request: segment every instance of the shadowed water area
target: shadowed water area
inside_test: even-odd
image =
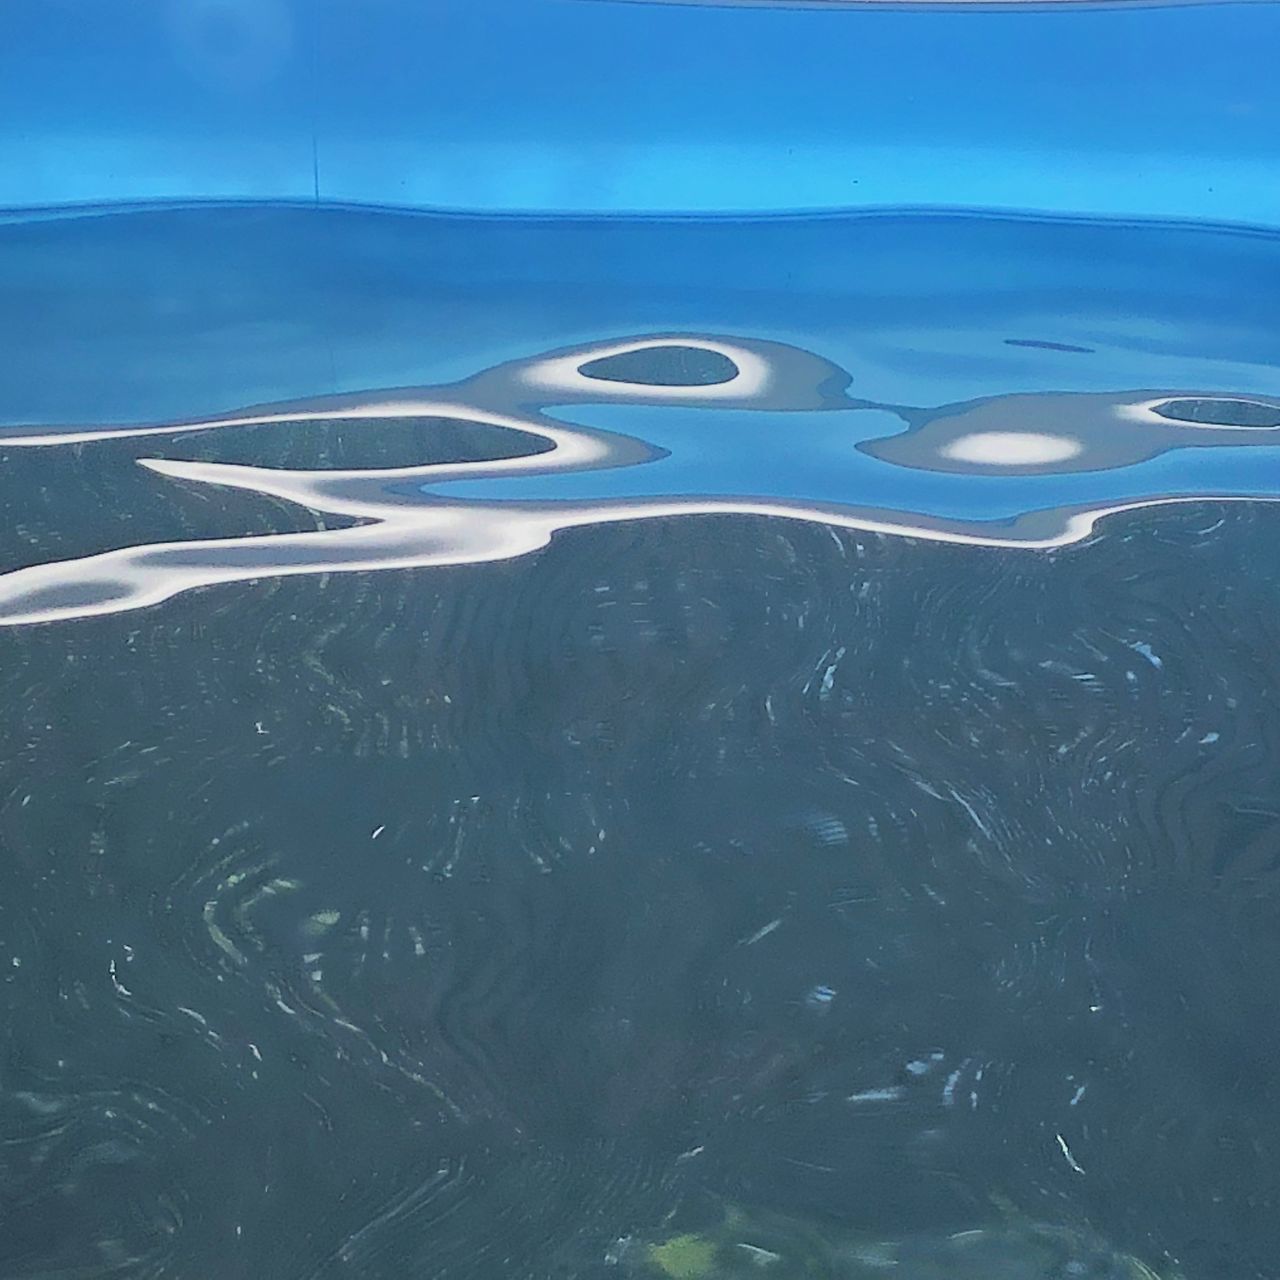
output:
[[[1280,565],[1280,370],[1274,362],[1275,237],[1206,228],[916,215],[732,221],[481,220],[279,208],[202,208],[21,221],[0,228],[0,1235],[0,1276],[712,1277],[751,1275],[1027,1280],[1272,1277],[1280,1253],[1280,1103],[1272,1070],[1280,1043]]]

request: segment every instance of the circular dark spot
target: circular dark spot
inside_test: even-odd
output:
[[[1280,427],[1280,407],[1257,401],[1231,398],[1204,397],[1167,400],[1152,407],[1153,411],[1160,416],[1170,420],[1189,424],[1264,429]]]
[[[740,372],[734,362],[722,353],[693,346],[664,345],[637,349],[588,361],[579,367],[584,376],[603,381],[656,386],[705,386],[722,384],[733,380]]]

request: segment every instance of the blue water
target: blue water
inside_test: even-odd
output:
[[[53,0],[0,12],[0,1097],[0,1280],[54,1276],[660,1280],[816,1275],[851,1280],[1271,1280],[1279,1258],[1280,990],[1280,361],[1280,94],[1265,62],[1280,33],[1277,5],[759,3],[197,0],[112,7]]]
[[[847,5],[613,3],[607,0],[434,0],[428,5],[396,0],[147,0],[126,6],[54,0],[47,4],[6,4],[0,20],[6,72],[0,83],[0,203],[13,206],[166,198],[313,199],[485,211],[721,212],[929,205],[1274,223],[1280,215],[1280,91],[1267,73],[1266,52],[1280,42],[1280,17],[1274,4],[990,6]]]
[[[198,586],[283,574],[458,564],[520,555],[542,548],[557,531],[612,522],[721,512],[815,521],[831,527],[1035,550],[1081,540],[1105,517],[1159,503],[1274,497],[1279,490],[1280,374],[1268,363],[1280,254],[1275,236],[1222,228],[915,214],[746,220],[499,220],[351,211],[196,209],[46,219],[9,228],[9,274],[52,304],[56,334],[11,313],[7,404],[41,406],[43,420],[4,429],[10,449],[132,440],[142,466],[167,478],[263,493],[355,523],[308,535],[127,546],[0,576],[0,618],[30,622],[146,605]],[[375,441],[385,420],[448,421],[506,434],[514,456],[447,464],[408,458],[320,472],[257,468],[183,456],[186,439],[268,426],[295,435],[337,420]],[[151,367],[177,360],[167,379],[145,377],[111,404],[113,370]],[[663,356],[721,362],[685,384],[660,369]],[[329,270],[336,245],[352,257],[335,279]],[[456,264],[484,260],[484,270],[463,275]],[[323,356],[322,372],[289,376]],[[91,335],[109,324],[110,345]]]
[[[1102,1277],[1267,1275],[1275,1111],[1263,1079],[1274,1041],[1274,663],[1277,383],[1270,332],[1277,238],[1228,228],[958,215],[679,220],[469,218],[265,205],[78,214],[12,221],[0,235],[3,289],[5,760],[5,1180],[23,1215],[0,1258],[15,1277],[73,1266],[130,1275],[393,1273],[521,1275],[671,1274],[686,1249],[731,1275],[763,1252],[861,1278],[895,1257],[915,1276]]]

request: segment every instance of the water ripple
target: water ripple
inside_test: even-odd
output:
[[[536,442],[532,451],[486,460],[361,469],[301,470],[166,458],[138,458],[147,472],[190,484],[232,488],[269,496],[345,523],[312,531],[146,544],[0,574],[0,624],[34,623],[106,614],[152,605],[190,589],[273,576],[465,564],[516,557],[544,547],[555,533],[576,527],[689,514],[746,514],[804,520],[841,528],[984,546],[1044,549],[1079,541],[1103,516],[1169,502],[1275,497],[1277,399],[1187,391],[1010,395],[929,411],[855,400],[844,391],[849,375],[819,356],[774,342],[683,334],[642,336],[509,362],[448,386],[404,388],[255,407],[224,416],[164,424],[3,432],[0,445],[22,449],[265,426],[291,429],[332,422],[366,424],[370,430],[398,420],[468,423]],[[646,409],[643,436],[576,425],[549,411],[598,404]],[[768,491],[735,493],[732,454],[755,451],[754,472]],[[1164,456],[1218,450],[1225,466],[1142,467]],[[733,422],[692,430],[679,410],[739,410]],[[827,495],[887,491],[894,506],[868,507]],[[723,362],[713,377],[691,370],[690,358]],[[932,472],[958,477],[948,489],[915,480]],[[1241,450],[1263,446],[1261,468],[1242,459]],[[812,428],[814,414],[836,420],[835,428]],[[763,429],[743,427],[743,413],[765,420]],[[787,427],[786,415],[804,415],[797,430]]]

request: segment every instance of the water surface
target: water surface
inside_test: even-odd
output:
[[[0,802],[1,1275],[593,1276],[646,1267],[730,1204],[783,1247],[891,1247],[924,1278],[970,1229],[1012,1278],[1052,1276],[1066,1239],[1107,1276],[1268,1277],[1276,1254],[1277,851],[1277,495],[1276,238],[1225,228],[924,215],[742,220],[468,219],[268,207],[201,207],[12,222],[0,229],[2,775]]]

